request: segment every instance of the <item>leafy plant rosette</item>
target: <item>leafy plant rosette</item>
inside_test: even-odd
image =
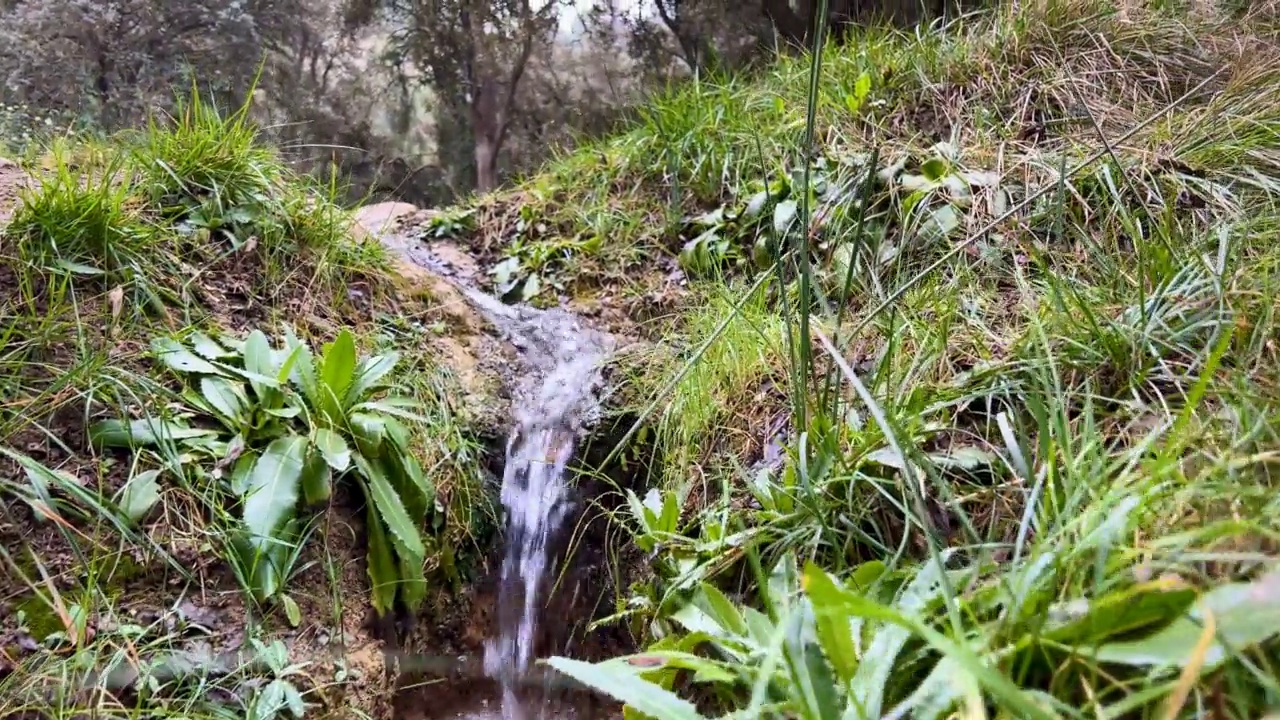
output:
[[[297,607],[280,591],[298,554],[301,529],[299,503],[312,508],[328,501],[335,483],[349,476],[358,484],[366,501],[372,603],[381,616],[390,611],[398,601],[415,610],[425,597],[425,548],[419,525],[436,506],[434,487],[411,452],[408,423],[426,422],[416,400],[384,394],[399,357],[395,353],[358,357],[353,335],[345,330],[317,356],[290,331],[282,347],[273,347],[261,330],[252,332],[243,341],[194,333],[186,345],[170,338],[156,338],[151,344],[156,359],[183,379],[181,410],[163,419],[149,416],[134,420],[105,420],[90,427],[90,442],[99,447],[148,447],[157,450],[171,470],[183,477],[218,482],[236,498],[240,511],[240,526],[232,542],[241,579],[261,601],[279,596],[292,617]]]

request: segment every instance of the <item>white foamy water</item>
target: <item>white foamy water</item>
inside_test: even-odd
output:
[[[502,713],[505,720],[523,720],[527,709],[522,707],[515,691],[532,664],[544,589],[554,573],[550,543],[567,518],[572,506],[566,469],[583,431],[599,412],[600,367],[606,355],[607,338],[581,326],[576,317],[559,311],[541,312],[522,309],[499,323],[526,352],[528,379],[519,390],[513,406],[515,422],[508,442],[501,497],[507,521],[500,581],[498,634],[486,648],[485,669],[502,684]]]

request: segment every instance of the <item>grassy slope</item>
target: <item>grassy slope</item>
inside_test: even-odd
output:
[[[752,77],[700,81],[653,100],[631,131],[571,153],[513,190],[474,203],[479,245],[528,274],[579,299],[612,295],[628,317],[652,317],[645,330],[680,356],[641,358],[637,378],[654,400],[666,491],[683,512],[673,525],[658,494],[629,520],[642,547],[656,549],[652,576],[620,610],[655,647],[686,649],[692,611],[720,652],[702,655],[702,711],[762,706],[789,716],[830,717],[851,697],[865,714],[927,712],[926,685],[937,713],[960,704],[1002,716],[1254,717],[1278,705],[1276,583],[1277,497],[1271,472],[1277,449],[1277,306],[1280,212],[1280,26],[1266,7],[1248,14],[1209,7],[1126,10],[1079,0],[1050,0],[915,36],[861,30],[843,49],[827,51],[813,91],[809,59],[785,59]],[[761,614],[747,631],[724,604],[695,590],[697,580],[713,580],[737,602],[810,627],[829,663],[807,664],[803,639],[785,643]],[[652,689],[628,692],[635,666],[612,664],[573,672],[645,710],[672,718],[692,710]],[[812,252],[808,277],[819,296],[811,313],[794,311],[805,291],[795,273],[757,275],[751,259],[779,235],[787,248]],[[852,588],[907,615],[894,619],[820,580],[757,582],[784,558],[813,561]],[[804,185],[801,148],[811,130],[815,149],[813,223],[787,222]],[[669,276],[682,251],[699,238],[713,264],[683,285]],[[789,614],[801,583],[819,614],[819,623]],[[752,199],[768,182],[775,193],[756,221]],[[804,314],[814,334],[808,347],[798,342]],[[861,630],[853,644],[840,637],[851,621]],[[898,621],[926,642],[893,635]],[[870,157],[878,157],[876,183],[865,183]],[[822,345],[834,337],[843,366]]]
[[[271,718],[274,690],[253,683],[286,673],[253,651],[213,674],[197,659],[194,675],[166,676],[160,665],[169,652],[235,650],[246,640],[288,639],[289,661],[313,664],[288,678],[315,710],[386,713],[388,700],[376,635],[371,637],[369,581],[364,562],[364,515],[349,481],[337,487],[330,512],[311,515],[284,587],[302,622],[295,630],[279,602],[258,606],[242,581],[243,566],[229,541],[240,532],[240,511],[196,455],[97,450],[86,441],[86,428],[98,419],[168,413],[181,402],[175,379],[147,351],[154,337],[263,331],[274,337],[289,327],[316,348],[351,327],[365,352],[399,351],[403,357],[393,383],[422,402],[430,423],[414,426],[413,446],[449,510],[429,537],[428,571],[440,570],[439,547],[466,552],[473,519],[485,506],[471,494],[480,478],[479,447],[449,407],[450,379],[438,371],[427,326],[438,320],[427,298],[399,293],[380,245],[351,240],[351,217],[330,200],[333,190],[292,176],[237,113],[224,115],[196,103],[173,120],[106,144],[58,141],[23,165],[2,167],[7,224],[0,233],[0,608],[0,717],[36,711],[55,718],[90,709],[102,716],[131,716],[134,706],[192,717],[214,717],[242,703]],[[159,673],[142,697],[96,692],[99,669],[118,666]],[[129,521],[122,487],[159,467],[158,498],[141,524]]]

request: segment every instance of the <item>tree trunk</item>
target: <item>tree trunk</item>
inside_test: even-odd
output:
[[[477,192],[484,193],[493,190],[497,185],[497,171],[498,149],[495,142],[483,135],[478,133],[475,140],[475,157],[477,176]]]
[[[809,18],[803,18],[792,9],[788,0],[762,0],[762,8],[764,13],[772,23],[777,33],[786,43],[803,48],[808,35],[807,27]]]

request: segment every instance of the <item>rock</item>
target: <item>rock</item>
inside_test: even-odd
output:
[[[418,212],[418,208],[412,204],[400,202],[384,202],[362,207],[354,213],[353,218],[356,224],[352,231],[358,239],[363,241],[371,237],[378,238],[383,237],[395,230],[402,217]]]

